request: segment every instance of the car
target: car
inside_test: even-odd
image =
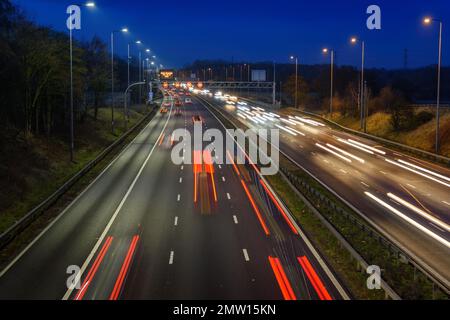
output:
[[[177,107],[181,107],[182,106],[182,102],[180,100],[176,100],[175,102],[175,106]]]
[[[166,101],[163,103],[163,107],[170,107],[171,106],[171,102],[170,101]]]
[[[194,125],[196,123],[203,123],[203,121],[201,117],[197,115],[192,117]]]
[[[192,104],[192,100],[190,98],[186,98],[184,102],[186,104]]]
[[[160,110],[160,114],[161,112],[163,114],[168,112],[168,109],[166,107],[162,107]]]
[[[185,94],[183,91],[179,91],[179,95],[181,96]]]
[[[187,96],[191,96],[191,93],[190,92],[186,92],[185,95]]]

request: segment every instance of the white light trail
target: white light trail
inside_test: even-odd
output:
[[[426,212],[403,199],[391,193],[386,194],[392,199],[398,202],[408,208],[417,213],[426,219],[434,223],[439,226],[448,231],[450,231],[450,226],[444,222],[438,219]]]
[[[348,145],[353,147],[370,154],[374,155],[375,154],[371,151],[361,147],[353,144],[346,140],[339,138],[337,140]]]
[[[379,150],[375,148],[362,143],[351,139],[348,139],[349,142],[360,146],[364,148],[368,149],[380,154],[385,155],[386,153],[386,152]]]
[[[365,160],[354,155],[339,148],[335,146],[328,143],[327,142],[327,146],[335,150],[340,152],[345,155],[358,161],[362,163],[365,163]]]
[[[318,143],[316,143],[316,147],[317,146],[327,151],[340,158],[349,163],[351,163],[353,162],[349,159],[334,151]]]
[[[416,170],[406,166],[394,161],[390,160],[386,158],[385,161],[386,161],[397,166],[409,171],[413,172],[424,177],[434,181],[448,187],[450,187],[450,184],[447,183],[428,175]]]
[[[450,178],[446,176],[442,175],[427,169],[413,164],[403,160],[398,159],[397,161],[399,162],[407,165],[417,169],[423,171],[440,178],[450,182]]]
[[[390,205],[372,194],[368,192],[365,192],[366,196],[370,197],[372,199],[382,206],[386,208],[401,218],[420,230],[439,242],[448,248],[450,248],[450,242],[443,238],[438,235],[427,228],[418,223]]]

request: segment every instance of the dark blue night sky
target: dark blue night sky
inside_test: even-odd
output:
[[[127,36],[117,35],[118,52],[126,57],[126,42],[141,39],[160,59],[165,66],[176,67],[189,63],[196,59],[224,59],[287,62],[290,54],[297,54],[305,64],[325,63],[329,60],[320,53],[323,46],[335,47],[339,64],[360,65],[360,49],[349,44],[349,36],[358,35],[365,39],[367,48],[367,66],[372,67],[399,68],[404,65],[404,50],[408,49],[408,67],[428,65],[437,63],[438,24],[426,27],[421,24],[422,18],[428,14],[442,19],[444,23],[443,64],[450,65],[450,0],[444,0],[346,0],[246,1],[242,0],[212,1],[196,0],[192,1],[96,0],[97,8],[93,10],[83,9],[82,30],[76,33],[76,38],[86,40],[96,34],[109,42],[109,32],[126,25],[131,33]],[[66,7],[73,2],[62,0],[13,0],[20,5],[33,20],[65,31]],[[372,4],[380,5],[382,12],[382,31],[369,31],[366,27],[366,8]]]

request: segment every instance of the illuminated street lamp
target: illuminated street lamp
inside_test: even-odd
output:
[[[74,162],[74,110],[73,95],[74,97],[73,90],[73,30],[73,26],[70,26],[69,30],[70,52],[70,161]],[[91,8],[95,7],[95,3],[93,2],[88,2],[83,5],[78,5],[79,7],[83,7],[83,6]]]
[[[439,22],[439,30],[438,53],[438,70],[437,89],[436,112],[436,133],[435,150],[436,154],[439,154],[440,148],[440,139],[439,135],[440,127],[440,95],[441,73],[442,51],[442,40],[443,24],[442,20],[436,19],[430,17],[426,17],[423,21],[425,25],[430,25],[434,22]]]
[[[332,116],[333,108],[333,92],[334,72],[334,57],[335,53],[334,49],[331,49],[325,48],[322,50],[324,54],[326,54],[330,53],[330,60],[331,58],[330,69],[331,76],[330,83],[330,116]]]
[[[364,106],[364,73],[365,53],[365,41],[361,40],[361,51],[362,53],[361,66],[360,97],[361,118],[360,123],[360,128],[365,130],[366,132],[366,123],[365,118],[367,111]],[[357,44],[359,40],[355,37],[352,37],[350,41],[353,45]]]
[[[295,61],[295,108],[297,108],[298,100],[298,57],[296,56],[290,56],[290,59],[293,61]]]
[[[119,30],[115,30],[111,32],[111,124],[112,134],[114,134],[114,34],[117,33],[127,33],[129,32],[128,28],[123,28]]]

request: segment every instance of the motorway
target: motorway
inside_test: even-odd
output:
[[[450,170],[394,151],[379,145],[375,142],[333,129],[320,122],[300,113],[279,113],[272,110],[265,110],[256,102],[235,102],[221,98],[211,98],[207,100],[221,111],[244,124],[248,128],[265,128],[280,129],[280,150],[299,166],[308,171],[331,190],[361,213],[392,239],[406,252],[413,256],[449,289],[450,271]]]
[[[177,128],[193,134],[193,116],[201,116],[204,128],[216,128],[224,132],[224,127],[204,106],[197,102],[183,107],[181,114],[176,115],[173,100],[169,96],[170,107],[167,113],[159,113],[90,185],[22,252],[0,273],[0,299],[68,299],[72,300],[163,299],[348,299],[348,295],[327,265],[301,232],[298,226],[294,226],[269,186],[265,185],[251,166],[209,163],[206,151],[203,164],[174,164],[170,158],[174,144],[172,133]],[[68,281],[73,279],[75,268],[80,268],[79,282]]]

